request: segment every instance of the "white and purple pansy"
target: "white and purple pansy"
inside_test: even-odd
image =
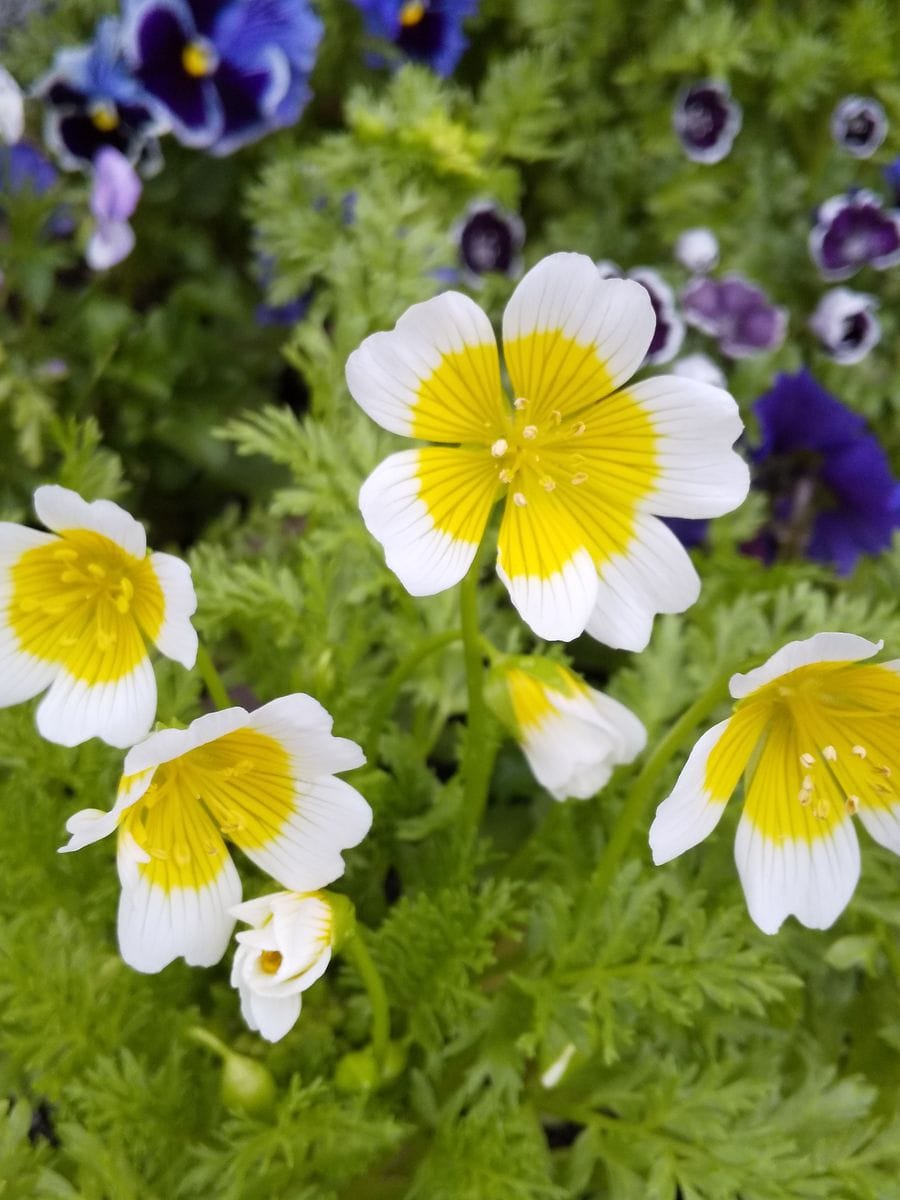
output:
[[[760,288],[738,275],[732,274],[721,279],[695,278],[681,292],[682,307],[687,322],[717,340],[720,351],[732,358],[744,358],[773,351],[783,344],[787,326],[787,311],[772,303]]]
[[[644,360],[647,365],[666,363],[675,357],[681,348],[685,334],[684,322],[678,312],[674,292],[658,272],[648,267],[638,267],[629,271],[625,277],[640,284],[648,294],[656,321],[654,332]]]
[[[900,262],[900,214],[885,210],[882,199],[870,190],[861,189],[835,196],[820,205],[808,241],[811,257],[825,279],[841,280],[849,277],[866,264],[881,271]]]
[[[808,322],[821,347],[835,362],[851,365],[860,361],[879,343],[881,336],[881,325],[875,313],[879,303],[874,296],[837,286],[823,295]]]
[[[492,201],[477,201],[470,204],[460,221],[453,227],[452,236],[457,245],[461,275],[467,283],[477,285],[485,274],[498,273],[511,278],[518,278],[522,269],[521,252],[525,236],[524,224],[519,216],[506,210]]]
[[[323,26],[304,0],[269,0],[264,4],[251,4],[237,0],[137,0],[129,7],[125,30],[126,50],[136,77],[168,114],[175,135],[181,143],[223,156],[279,127],[294,123],[311,94],[308,84]]]
[[[426,64],[439,75],[448,76],[452,74],[468,43],[463,30],[464,21],[476,13],[479,0],[352,0],[362,14],[367,34],[392,43],[404,58]],[[385,62],[384,56],[376,55],[372,58],[378,66]]]
[[[706,80],[691,85],[680,94],[673,112],[673,127],[687,156],[694,161],[706,164],[717,163],[728,155],[742,124],[742,107],[731,95],[728,85],[720,81]]]
[[[833,139],[840,148],[852,156],[862,159],[871,157],[883,143],[887,134],[888,124],[884,106],[875,98],[850,95],[840,101],[832,114],[830,126]]]

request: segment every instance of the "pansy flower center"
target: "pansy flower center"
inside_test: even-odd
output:
[[[427,3],[422,2],[422,0],[410,0],[402,6],[399,15],[399,21],[401,26],[405,28],[409,28],[419,24],[424,17],[427,9]]]
[[[197,38],[185,44],[181,56],[182,67],[188,75],[197,78],[207,77],[215,73],[219,64],[219,58],[216,48],[209,40],[202,38]]]
[[[580,486],[589,478],[583,468],[587,460],[579,450],[579,440],[586,432],[586,425],[581,419],[565,420],[560,411],[554,410],[539,425],[530,418],[527,398],[517,398],[514,403],[515,415],[505,436],[498,437],[490,446],[490,453],[495,462],[499,485],[511,488],[514,502],[522,507],[528,503],[529,494],[536,486],[549,493],[559,486]]]
[[[115,104],[109,100],[99,100],[92,104],[89,111],[92,122],[97,130],[105,133],[116,129],[119,124],[119,115]]]

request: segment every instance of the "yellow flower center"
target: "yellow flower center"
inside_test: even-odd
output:
[[[181,57],[182,67],[188,75],[197,78],[207,77],[213,74],[218,66],[218,55],[213,45],[204,39],[198,39],[186,44],[183,49]]]
[[[538,487],[549,493],[559,486],[578,487],[588,481],[588,474],[584,469],[586,458],[578,449],[578,439],[584,435],[587,426],[580,419],[564,421],[560,412],[552,411],[548,420],[539,425],[529,420],[527,399],[517,398],[514,403],[515,412],[506,435],[496,439],[490,446],[490,453],[496,464],[498,483],[510,489],[515,504],[527,505],[530,491]]]
[[[400,11],[399,20],[402,27],[407,28],[412,27],[420,23],[424,17],[427,9],[427,4],[422,2],[422,0],[409,0],[403,6]]]
[[[273,975],[277,973],[281,966],[283,959],[281,952],[269,950],[264,950],[259,956],[259,962],[260,968],[265,974]]]
[[[59,663],[73,676],[91,683],[111,682],[131,672],[147,653],[141,631],[152,640],[157,636],[164,620],[165,599],[149,558],[137,559],[110,539],[92,531],[72,530],[50,543],[25,552],[12,569],[12,590],[7,617],[22,649],[43,660]]]
[[[91,106],[90,115],[92,122],[97,129],[102,132],[109,132],[115,129],[119,123],[119,116],[115,105],[109,101],[98,101]]]

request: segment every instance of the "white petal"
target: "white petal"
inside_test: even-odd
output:
[[[233,907],[230,911],[236,918],[257,928],[261,926],[273,916],[273,903],[277,897],[290,895],[288,892],[279,892],[264,895],[260,897],[245,901]]]
[[[197,718],[185,729],[166,729],[155,732],[130,749],[123,764],[123,775],[130,776],[170,761],[238,729],[244,728],[249,722],[249,715],[244,708],[236,707],[210,713]]]
[[[743,431],[743,423],[734,399],[723,389],[680,376],[666,375],[646,380],[629,389],[628,393],[650,417],[657,438],[654,453],[661,476],[654,489],[642,503],[646,510],[661,516],[700,518],[719,516],[738,507],[748,495],[750,477],[747,463],[730,448]]]
[[[860,874],[859,846],[852,822],[848,817],[835,826],[830,833],[811,842],[788,838],[777,844],[763,835],[745,814],[739,823],[735,845],[735,859],[751,917],[761,930],[768,934],[776,933],[786,918],[793,914],[803,925],[813,929],[827,929],[835,922],[851,898]]]
[[[164,553],[156,552],[151,555],[151,565],[162,590],[164,599],[164,617],[162,627],[154,640],[157,647],[162,654],[190,670],[195,664],[198,646],[198,637],[190,619],[197,607],[197,599],[193,584],[189,565],[178,557]]]
[[[578,549],[564,566],[547,577],[535,574],[509,576],[498,558],[497,573],[508,590],[512,602],[522,619],[538,637],[548,640],[571,641],[582,633],[595,602],[597,590],[597,573],[590,554],[584,549]]]
[[[38,488],[34,495],[34,506],[38,517],[46,527],[58,533],[74,529],[83,529],[95,531],[114,541],[128,553],[142,559],[146,553],[146,535],[143,526],[117,504],[108,500],[86,501],[75,492],[57,485],[45,485]]]
[[[395,433],[412,436],[416,409],[421,403],[421,385],[433,376],[446,354],[459,354],[471,347],[487,346],[496,360],[496,341],[489,318],[470,298],[452,291],[411,307],[398,321],[393,331],[371,334],[350,356],[346,365],[346,380],[352,396],[364,411],[383,428]],[[481,378],[475,369],[470,382],[465,365],[463,376],[454,380],[454,410],[448,410],[446,432],[434,427],[420,435],[429,439],[450,442],[469,440],[496,408],[499,398],[499,365],[495,378]]]
[[[569,253],[555,253],[543,259],[525,275],[514,291],[503,316],[503,339],[510,364],[509,344],[535,333],[558,331],[583,346],[593,346],[597,361],[608,377],[607,394],[631,377],[643,360],[652,339],[656,321],[647,291],[635,281],[604,278],[591,259],[584,255]],[[544,399],[531,394],[528,401]]]
[[[0,625],[0,707],[11,706],[33,698],[49,686],[60,670],[59,665],[47,662],[19,649],[18,642],[11,629],[5,625]]]
[[[127,675],[114,682],[90,685],[59,669],[36,714],[38,732],[48,740],[66,746],[75,746],[93,737],[98,737],[110,745],[123,749],[131,746],[147,734],[156,714],[157,693],[155,677],[149,658],[145,658]]]
[[[14,78],[6,68],[0,66],[0,140],[11,147],[20,141],[24,132],[24,107],[22,91]]]
[[[695,745],[669,796],[660,803],[649,832],[649,842],[654,864],[660,865],[669,861],[700,843],[715,829],[724,811],[728,797],[713,798],[705,786],[706,767],[709,756],[729,725],[729,719],[719,723],[704,733]]]
[[[260,848],[243,848],[248,857],[282,886],[300,892],[311,891],[325,886],[342,875],[345,867],[340,851],[357,845],[369,831],[372,819],[371,808],[361,795],[343,780],[328,776],[319,779],[298,781],[297,808],[276,837]]]
[[[66,821],[66,829],[70,836],[69,842],[60,848],[59,853],[74,852],[107,836],[117,828],[122,813],[136,803],[145,793],[153,780],[153,768],[136,775],[123,777],[120,782],[114,807],[108,811],[88,808],[74,814]]]
[[[250,727],[277,740],[291,756],[294,762],[293,773],[306,779],[354,769],[365,764],[365,756],[358,744],[349,739],[332,737],[331,732],[333,721],[326,709],[310,695],[295,693],[272,701],[253,712],[248,723]]]
[[[248,989],[242,993],[242,1013],[249,1028],[260,1033],[261,1037],[270,1042],[277,1042],[287,1034],[296,1022],[301,1012],[302,1002],[300,993],[277,998],[260,995]]]
[[[745,697],[771,681],[802,666],[827,662],[856,661],[871,657],[883,647],[883,641],[875,643],[856,635],[833,632],[823,632],[806,639],[791,642],[776,651],[765,663],[749,672],[732,676],[729,682],[730,693],[736,700]]]
[[[234,925],[229,909],[239,901],[241,893],[240,879],[231,859],[226,859],[222,870],[212,882],[199,890],[176,888],[169,892],[149,884],[132,863],[123,862],[121,857],[129,852],[120,846],[120,872],[123,884],[118,916],[118,938],[121,955],[125,962],[139,972],[156,973],[180,956],[191,966],[212,966],[220,961],[226,950]]]
[[[635,537],[626,554],[616,556],[601,566],[596,603],[586,626],[586,632],[611,647],[636,651],[642,650],[649,642],[654,614],[683,612],[697,600],[700,590],[700,580],[687,553],[675,535],[658,519],[638,512],[634,517]]]
[[[46,545],[56,540],[53,535],[21,525],[9,522],[0,522],[0,564],[7,566],[12,566],[22,554],[29,550]],[[4,581],[3,586],[8,587],[8,581]]]
[[[900,854],[900,805],[881,806],[864,803],[859,810],[858,815],[869,834],[878,843],[896,854]]]
[[[134,247],[136,239],[133,229],[127,221],[104,221],[97,222],[85,248],[85,261],[93,271],[105,271],[117,265],[129,256]]]

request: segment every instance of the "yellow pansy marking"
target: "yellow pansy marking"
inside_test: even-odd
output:
[[[115,104],[110,101],[96,101],[89,110],[91,120],[96,129],[102,132],[109,132],[115,129],[119,123],[119,116]]]
[[[203,40],[196,40],[186,44],[182,51],[181,60],[183,68],[188,75],[197,78],[203,78],[213,74],[218,65],[218,56],[213,45]]]
[[[570,417],[609,394],[612,389],[612,378],[598,355],[594,343],[583,344],[559,330],[532,333],[504,342],[504,355],[515,395],[527,399],[533,422],[538,425],[552,418],[553,412]]]
[[[408,28],[419,24],[424,17],[427,7],[427,5],[419,0],[409,0],[402,7],[399,14],[400,26]]]
[[[70,530],[51,542],[24,552],[11,571],[11,592],[6,616],[21,649],[42,660],[59,664],[75,678],[90,684],[114,682],[132,671],[147,655],[143,634],[152,641],[159,634],[165,615],[165,598],[149,557],[137,559],[107,537],[89,530]]]
[[[462,350],[445,353],[436,367],[418,384],[416,401],[412,413],[412,436],[430,441],[443,442],[491,442],[502,430],[507,412],[500,385],[499,362],[496,344],[491,342],[475,345],[466,345]]]
[[[745,812],[760,832],[775,844],[791,839],[811,842],[828,834],[839,821],[867,806],[892,808],[900,804],[896,781],[900,773],[900,752],[895,735],[900,713],[900,676],[883,666],[850,662],[810,664],[796,669],[764,685],[738,704],[728,730],[712,752],[707,763],[705,786],[712,795],[722,797],[750,758],[757,743],[762,744],[748,788]]]
[[[480,540],[496,495],[496,475],[490,454],[482,451],[436,447],[429,447],[419,451],[417,475],[420,500],[424,503],[435,528],[461,541],[477,544]]]
[[[270,950],[264,950],[259,956],[259,965],[261,970],[266,974],[273,975],[277,973],[281,966],[283,959],[281,952]]]
[[[138,869],[156,886],[169,890],[175,887],[202,887],[215,877],[227,855],[222,833],[245,850],[259,849],[277,839],[296,808],[291,759],[280,741],[248,728],[229,733],[157,767],[150,787],[133,807],[125,810],[121,825],[152,858]]]

